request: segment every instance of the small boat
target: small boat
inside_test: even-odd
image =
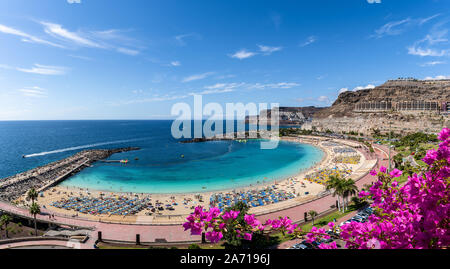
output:
[[[139,160],[139,158],[137,157],[133,160]]]
[[[26,155],[22,155],[22,158],[26,158]]]

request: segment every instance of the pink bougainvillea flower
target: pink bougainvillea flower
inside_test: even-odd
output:
[[[383,166],[380,167],[380,172],[385,173],[387,172],[387,168]]]
[[[375,170],[371,170],[370,173],[370,175],[375,176],[377,175],[377,171]]]
[[[335,228],[335,223],[333,222],[329,222],[328,225],[331,230],[333,230],[334,226]]]
[[[252,234],[250,233],[245,233],[243,237],[245,240],[251,241],[252,239]]]
[[[359,197],[362,198],[367,196],[371,194],[367,192],[363,190],[364,191],[359,192]]]
[[[399,169],[395,169],[391,171],[390,174],[391,177],[394,178],[400,177],[402,175],[402,171],[398,170]]]
[[[438,139],[442,141],[443,141],[447,140],[450,136],[450,129],[448,128],[443,128],[439,134],[438,135]]]
[[[260,225],[262,223],[256,219],[254,214],[252,215],[245,215],[244,217],[244,221],[249,225],[253,227],[256,227]]]
[[[225,212],[222,216],[222,219],[225,220],[232,219],[236,219],[240,212],[241,211],[235,211],[231,210],[229,212]]]
[[[205,236],[207,240],[211,241],[212,243],[216,243],[220,241],[222,239],[223,235],[221,232],[215,231],[208,231],[210,232],[206,232]]]

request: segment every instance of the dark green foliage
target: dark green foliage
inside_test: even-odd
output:
[[[188,249],[200,249],[202,248],[198,245],[196,244],[192,244],[188,246]]]
[[[437,142],[437,136],[433,134],[427,134],[419,132],[407,135],[401,138],[398,142],[393,142],[396,147],[406,146],[410,148],[410,149],[414,149],[418,147],[422,143]]]

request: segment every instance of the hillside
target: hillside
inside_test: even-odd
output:
[[[331,116],[335,117],[350,116],[355,116],[354,109],[356,105],[365,102],[381,102],[383,101],[396,103],[399,102],[416,102],[421,101],[438,102],[440,103],[445,101],[450,102],[450,80],[432,80],[428,81],[414,80],[391,80],[375,88],[356,91],[349,91],[341,93],[332,106],[324,109],[315,114],[315,118],[325,118]]]
[[[430,132],[435,132],[444,126],[449,126],[448,108],[450,107],[450,80],[418,80],[410,79],[408,80],[391,80],[375,88],[356,91],[349,91],[341,93],[332,106],[323,109],[314,114],[313,122],[301,126],[305,129],[314,129],[322,131],[347,132],[352,131],[365,134],[369,134],[376,129],[387,132],[390,121],[393,131],[404,133],[419,131]]]

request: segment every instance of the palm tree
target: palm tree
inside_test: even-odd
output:
[[[12,217],[9,215],[5,214],[1,216],[0,221],[0,226],[5,226],[5,231],[7,239],[8,237],[8,224],[12,221]]]
[[[30,214],[32,214],[34,218],[35,234],[36,237],[37,235],[37,226],[36,215],[40,213],[40,207],[37,203],[33,202],[29,209]]]
[[[36,190],[34,189],[36,188],[32,188],[28,191],[27,195],[27,199],[28,198],[32,200],[32,205],[36,199],[37,201],[38,194]]]
[[[348,205],[348,197],[351,196],[356,195],[356,194],[358,191],[358,189],[353,179],[344,179],[343,181],[342,188],[342,192],[344,203],[344,211],[347,209]]]
[[[333,190],[333,194],[332,195],[333,197],[337,196],[338,202],[338,210],[340,211],[341,206],[340,201],[340,196],[342,195],[343,191],[343,181],[340,177],[336,176],[330,176],[330,179],[327,181],[326,186],[326,190]]]
[[[309,215],[312,219],[312,225],[314,225],[314,221],[315,217],[319,214],[315,211],[313,210],[310,210],[308,213]]]

